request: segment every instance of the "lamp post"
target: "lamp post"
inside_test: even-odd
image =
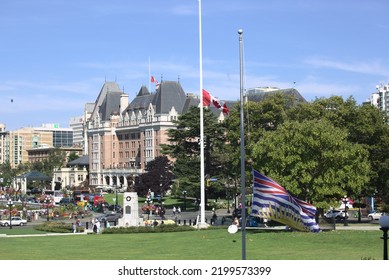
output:
[[[381,216],[379,220],[379,223],[381,227],[380,230],[384,231],[383,232],[383,237],[380,238],[383,239],[384,243],[383,252],[383,260],[388,260],[388,253],[387,242],[388,238],[389,222],[389,216]]]
[[[117,185],[115,185],[115,210],[117,213],[118,209],[118,196]],[[122,183],[121,186],[122,188]]]
[[[13,203],[11,199],[9,199],[7,204],[9,208],[10,213],[9,214],[9,226],[11,230],[12,228],[12,209]]]
[[[165,211],[164,202],[161,202],[161,211],[160,212],[161,216],[161,220],[164,220],[166,218],[164,217]]]
[[[342,200],[342,201],[345,205],[345,213],[344,226],[348,226],[348,215],[347,210],[348,206],[347,208],[348,199],[346,195],[345,195],[343,199]]]
[[[182,210],[186,211],[187,206],[186,205],[186,199],[187,191],[185,190],[183,191],[184,199],[184,209]]]
[[[27,208],[26,206],[27,202],[26,195],[23,195],[22,198],[22,213],[24,214],[22,214],[25,219],[27,219]]]
[[[147,207],[148,213],[148,219],[149,221],[150,213],[150,202],[152,201],[151,198],[151,191],[149,190],[147,195],[146,198]]]
[[[47,212],[47,221],[49,221],[49,205],[51,201],[49,197],[47,196],[45,199],[46,206]]]

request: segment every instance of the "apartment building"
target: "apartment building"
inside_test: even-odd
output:
[[[63,128],[65,129],[60,128],[57,124],[45,124],[40,127],[27,127],[12,131],[6,131],[4,125],[0,130],[0,164],[9,162],[12,168],[13,168],[22,163],[27,163],[29,159],[28,156],[28,150],[30,150],[42,147],[71,147],[73,144],[73,133],[71,129]]]
[[[375,106],[385,113],[389,116],[389,84],[381,84],[376,86],[376,92],[372,93],[370,99],[365,103],[370,103],[370,104]]]

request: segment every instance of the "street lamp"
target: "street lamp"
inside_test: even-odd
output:
[[[45,199],[45,200],[47,211],[47,221],[49,221],[49,205],[51,201],[49,197],[47,195]]]
[[[389,222],[389,216],[381,216],[379,220],[379,223],[381,227],[380,230],[384,231],[383,232],[383,237],[380,238],[383,239],[384,243],[383,254],[383,260],[388,260],[388,255],[387,242],[388,238]]]
[[[184,200],[184,211],[186,211],[186,206],[187,208],[186,203],[186,199],[187,191],[185,190],[183,190]]]
[[[118,196],[117,185],[115,185],[115,210],[117,213],[118,209]],[[122,187],[122,183],[120,186]]]
[[[164,206],[164,202],[161,202],[161,208],[160,212],[161,220],[164,220],[165,209]]]
[[[7,204],[9,207],[9,212],[10,210],[9,217],[9,224],[11,230],[12,228],[12,217],[11,213],[12,211],[13,201],[10,199],[9,199]]]
[[[148,212],[148,219],[149,221],[150,213],[150,204],[152,200],[151,197],[151,192],[149,189],[147,196],[146,195],[146,200]]]
[[[348,199],[346,195],[345,195],[343,199],[342,200],[342,201],[345,205],[345,213],[344,226],[348,226],[348,217],[347,210],[348,206],[347,208]]]

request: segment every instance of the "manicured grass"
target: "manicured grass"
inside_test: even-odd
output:
[[[101,234],[50,236],[40,237],[0,238],[0,259],[5,260],[133,260],[139,259],[144,260],[226,260],[241,259],[241,244],[242,239],[241,232],[230,235],[224,227],[219,229],[195,231],[191,232],[128,234]],[[258,260],[351,260],[372,259],[381,260],[383,247],[380,231],[343,231],[339,230],[319,233],[287,232],[263,232],[247,231],[246,238],[246,253],[247,259]]]
[[[26,228],[28,227],[13,226],[12,230],[11,231],[8,227],[2,228],[4,227],[0,227],[0,236],[1,234],[12,235],[17,235],[36,234],[41,234],[45,232],[40,231],[30,227]]]

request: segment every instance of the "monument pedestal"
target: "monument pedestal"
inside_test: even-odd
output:
[[[143,225],[143,219],[139,217],[138,196],[136,192],[125,192],[123,196],[123,217],[118,220],[118,225],[119,227],[123,227],[138,226]]]

